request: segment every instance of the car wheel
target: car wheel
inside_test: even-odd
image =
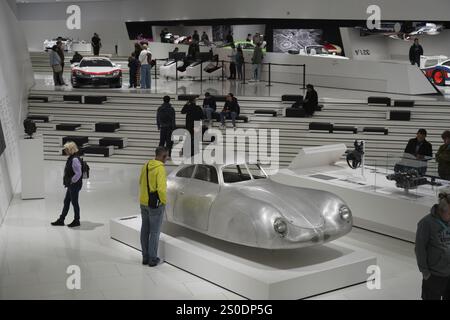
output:
[[[445,77],[444,72],[440,70],[437,70],[433,73],[432,78],[435,85],[441,86],[445,84]]]

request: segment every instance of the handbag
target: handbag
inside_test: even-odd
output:
[[[62,68],[63,67],[59,64],[54,65],[52,66],[53,72],[58,73],[63,71]]]
[[[160,201],[159,196],[157,191],[151,192],[150,189],[149,179],[148,162],[146,166],[147,183],[148,201],[148,207],[154,209],[159,208],[160,204]]]

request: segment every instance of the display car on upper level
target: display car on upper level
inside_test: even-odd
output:
[[[251,164],[237,161],[226,164],[207,165],[203,164],[181,165],[168,176],[166,213],[168,221],[226,241],[248,246],[269,249],[285,249],[311,246],[331,241],[348,233],[352,228],[352,213],[344,201],[334,194],[324,191],[290,186],[278,183],[269,178],[259,164]]]
[[[49,40],[47,39],[43,42],[44,51],[48,51],[50,49],[55,45],[56,45],[58,41],[61,41],[63,45],[64,51],[68,51],[66,52],[72,51],[72,39],[71,39],[60,37]]]
[[[446,56],[422,56],[420,64],[421,64],[421,68],[427,78],[431,81],[436,85],[441,86],[450,85],[450,59]]]
[[[83,86],[98,86],[102,85],[117,88],[122,88],[122,72],[120,66],[113,63],[109,58],[103,57],[85,57],[78,63],[72,64],[71,69],[71,82],[73,87],[75,88]]]

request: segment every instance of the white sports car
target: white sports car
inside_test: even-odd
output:
[[[72,50],[72,39],[71,39],[59,37],[49,40],[44,40],[44,45],[43,43],[44,51],[46,51],[52,48],[55,44],[56,46],[57,41],[61,41],[63,43],[64,51],[66,51],[68,52]]]
[[[100,85],[106,85],[115,88],[122,88],[122,72],[120,66],[113,63],[109,58],[103,57],[85,57],[78,63],[71,65],[71,82],[73,87],[75,88],[87,85],[97,86]]]
[[[322,45],[310,45],[312,46],[307,46],[299,50],[299,55],[304,55],[320,57],[327,58],[340,59],[347,60],[350,58],[343,56],[339,55],[335,53],[331,53]]]

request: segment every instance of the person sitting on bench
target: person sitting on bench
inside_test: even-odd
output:
[[[212,96],[211,96],[209,92],[205,92],[205,97],[203,101],[203,106],[204,118],[208,119],[207,120],[208,125],[211,125],[212,121],[212,117],[214,113],[215,113],[217,108],[215,98]]]
[[[221,113],[220,114],[221,124],[221,128],[225,128],[225,121],[226,117],[227,119],[231,118],[233,127],[234,129],[236,126],[235,124],[236,118],[239,114],[239,105],[237,100],[232,93],[229,93],[226,97],[226,101],[223,109]]]
[[[306,96],[303,102],[303,107],[305,111],[305,114],[310,117],[313,116],[315,110],[318,104],[318,95],[312,84],[309,84],[306,86],[307,90]]]

